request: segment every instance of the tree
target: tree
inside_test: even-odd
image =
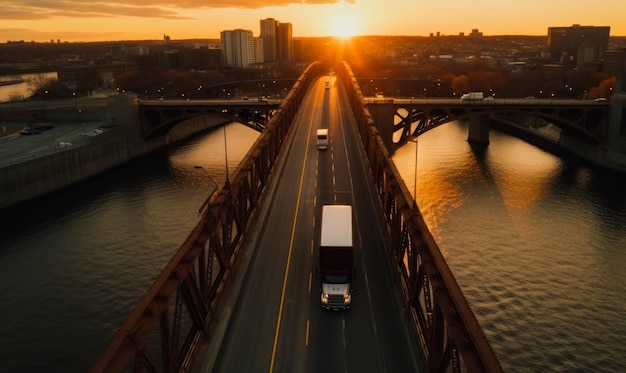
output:
[[[588,98],[600,98],[602,97],[607,98],[611,97],[615,89],[616,77],[611,77],[600,82],[598,86],[591,88],[588,93]]]
[[[50,92],[55,84],[56,79],[46,77],[46,74],[37,74],[32,80],[31,82],[33,86],[31,89],[34,95],[39,95],[43,94],[47,91]]]
[[[470,90],[470,82],[468,76],[464,75],[460,75],[455,77],[452,79],[452,90],[455,95],[459,95]]]

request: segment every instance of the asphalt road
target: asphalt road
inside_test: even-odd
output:
[[[285,145],[284,163],[271,200],[257,239],[253,243],[253,253],[220,348],[213,366],[196,367],[195,371],[219,372],[420,372],[414,338],[406,322],[407,316],[401,306],[391,271],[383,249],[368,172],[361,162],[362,150],[343,88],[331,78],[323,77],[310,89],[302,105],[290,137]],[[337,312],[321,310],[319,295],[319,280],[315,277],[322,205],[332,203],[353,204],[355,213],[355,257],[356,277],[351,310]],[[322,127],[330,128],[330,145],[328,150],[317,150],[315,144],[316,130]],[[334,81],[330,89],[324,89],[326,79]]]
[[[99,135],[108,130],[104,122],[88,121],[83,122],[63,123],[53,123],[53,128],[40,131],[40,134],[22,135],[18,133],[13,133],[7,136],[0,137],[0,167],[26,161],[87,144],[92,137]],[[3,127],[13,128],[23,126],[23,124],[15,123],[0,123],[0,130]]]

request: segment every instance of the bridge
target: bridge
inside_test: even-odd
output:
[[[364,101],[369,105],[374,104],[378,108],[369,110],[378,114],[376,119],[381,128],[393,128],[394,133],[400,131],[399,136],[395,136],[394,144],[403,144],[408,138],[413,137],[451,121],[460,120],[471,120],[469,140],[481,143],[488,143],[488,133],[483,126],[488,130],[489,119],[499,115],[504,117],[529,116],[542,119],[559,127],[565,135],[593,145],[599,145],[606,138],[610,106],[608,102],[598,102],[591,100],[558,99],[498,99],[488,97],[480,100],[465,100],[449,98],[411,99],[394,99],[368,98]],[[394,115],[388,115],[386,106],[391,106]],[[389,119],[395,119],[392,124]]]
[[[494,119],[514,123],[522,122],[530,118],[552,124],[560,130],[557,146],[598,166],[626,172],[626,141],[624,137],[626,122],[624,92],[617,91],[612,101],[530,98],[520,99],[488,97],[482,100],[464,100],[452,98],[403,98],[363,97],[363,102],[367,107],[388,150],[393,153],[397,147],[425,132],[451,121],[470,121],[468,141],[486,146],[489,142],[489,131]],[[182,121],[203,114],[219,115],[226,121],[235,121],[261,131],[265,128],[275,111],[282,103],[283,99],[247,100],[197,100],[139,101],[141,133],[145,140],[162,135]]]
[[[350,154],[351,158],[341,160],[341,165],[365,164],[368,168],[358,185],[368,185],[370,192],[342,184],[334,191],[311,195],[321,201],[332,193],[340,199],[352,194],[348,200],[356,204],[371,194],[373,212],[364,214],[377,217],[382,228],[379,236],[361,241],[381,243],[376,247],[362,246],[369,256],[380,255],[392,268],[390,283],[394,285],[417,345],[413,353],[425,356],[427,370],[443,370],[449,366],[459,370],[500,371],[499,365],[444,259],[422,220],[419,210],[391,161],[386,143],[399,130],[406,140],[453,119],[481,118],[509,112],[530,113],[556,121],[576,141],[601,149],[621,144],[625,131],[621,130],[624,96],[620,92],[611,103],[543,101],[506,102],[501,100],[474,102],[440,99],[411,100],[395,99],[371,101],[363,96],[348,66],[337,68],[337,79],[332,91],[340,105],[319,107],[318,114],[310,113],[312,120],[342,124],[347,142],[352,127],[359,140],[343,150],[362,147],[362,154]],[[201,116],[216,116],[223,122],[237,119],[264,130],[227,185],[211,198],[198,223],[159,277],[124,323],[93,367],[93,371],[123,371],[133,364],[138,370],[173,371],[189,371],[203,349],[203,340],[215,341],[236,283],[242,278],[242,265],[250,251],[251,238],[258,229],[271,192],[283,184],[276,179],[288,162],[284,154],[288,148],[301,148],[307,142],[293,143],[310,137],[296,125],[307,102],[307,94],[327,72],[317,63],[306,70],[283,101],[220,100],[200,103],[180,100],[168,101],[136,101],[134,105],[143,136],[147,139],[158,138],[189,118]],[[25,119],[35,112],[56,111],[59,116],[78,110],[83,117],[96,116],[108,111],[110,100],[93,101],[90,107],[79,101],[70,99],[60,102],[6,104],[18,109]],[[395,342],[391,347],[412,348],[403,336],[385,334],[387,339]],[[376,271],[365,263],[359,273],[366,284]],[[485,134],[482,119],[472,123],[470,133]],[[240,113],[258,112],[261,119],[251,120]],[[303,214],[314,217],[320,212],[309,207]],[[319,170],[328,170],[330,165],[319,160]],[[379,355],[394,356],[392,351],[378,349]],[[331,114],[340,109],[349,109],[349,114]],[[377,225],[368,225],[367,233],[376,232]],[[323,357],[328,351],[318,350]],[[331,185],[327,179],[322,185]]]
[[[201,100],[140,100],[138,105],[139,111],[141,135],[146,140],[163,135],[182,121],[204,115],[221,116],[225,121],[238,122],[257,130],[262,131],[266,127],[274,112],[282,103],[283,99],[262,98],[256,99]]]
[[[210,199],[196,226],[120,328],[92,368],[92,372],[118,372],[128,369],[171,372],[188,371],[219,349],[220,333],[229,312],[237,319],[236,310],[251,312],[269,307],[281,315],[266,324],[266,312],[253,313],[257,322],[239,329],[264,331],[284,318],[308,325],[294,332],[308,345],[294,347],[290,338],[259,347],[265,363],[261,369],[289,370],[290,366],[321,367],[330,362],[346,365],[381,357],[374,363],[382,368],[399,364],[431,371],[458,370],[498,372],[502,369],[483,332],[422,218],[418,208],[397,171],[375,125],[349,67],[345,64],[337,67],[332,93],[308,95],[318,87],[323,92],[320,79],[327,71],[317,62],[307,69],[272,116],[265,129],[226,185]],[[354,294],[362,306],[349,311],[348,316],[320,311],[311,283],[293,290],[290,283],[303,280],[280,280],[285,272],[310,272],[315,244],[314,223],[299,229],[291,228],[289,223],[300,215],[309,223],[323,204],[334,200],[355,203],[361,231],[361,263],[357,269],[360,292]],[[256,291],[235,292],[245,273],[259,272],[264,282],[278,276],[280,286],[272,287],[276,292],[259,302],[242,300],[234,310],[231,295],[248,295]],[[329,121],[336,151],[331,158],[313,157],[315,150],[308,151],[312,131],[323,121]],[[255,262],[270,258],[279,251],[287,264],[282,270],[255,269]],[[270,199],[272,208],[279,208],[285,219],[263,219]],[[387,329],[382,319],[396,320],[409,326],[396,335],[398,328]],[[302,303],[315,309],[308,316],[288,309]],[[279,225],[278,232],[267,235],[258,231],[269,227],[273,220]],[[274,240],[274,252],[260,255],[267,239]],[[316,175],[334,170],[342,177],[316,179]],[[399,345],[401,351],[411,351],[400,361],[391,358]],[[294,326],[286,322],[273,340]],[[301,172],[283,171],[293,161]],[[213,362],[229,368],[235,359]],[[333,346],[346,346],[337,350],[323,349],[333,339]],[[329,103],[312,110],[316,100]],[[329,329],[329,335],[320,334],[319,325]],[[317,352],[308,357],[302,348]],[[243,269],[246,261],[251,262],[247,272]],[[376,343],[376,338],[382,338],[389,343]],[[247,346],[262,342],[246,340]],[[371,302],[366,294],[383,303]],[[291,352],[277,356],[285,348]],[[272,200],[272,192],[281,196]],[[380,317],[381,311],[392,317]],[[274,191],[283,185],[287,190]],[[275,201],[286,199],[285,205]]]

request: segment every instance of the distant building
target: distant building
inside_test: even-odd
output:
[[[234,30],[221,31],[221,39],[223,50],[223,64],[226,66],[241,68],[246,68],[258,61],[256,55],[259,49],[264,50],[262,47],[262,39],[255,41],[252,31],[240,29]]]
[[[212,51],[206,47],[196,47],[194,48],[179,48],[179,54],[180,68],[187,70],[216,70],[219,65],[219,60],[215,58],[221,56],[218,54],[214,54],[215,50]]]
[[[103,64],[99,65],[95,64],[79,65],[66,66],[59,68],[57,73],[59,82],[67,86],[71,86],[75,87],[83,85],[89,85],[109,87],[114,83],[112,77],[116,74],[137,70],[137,64],[133,63],[114,63],[112,64]]]
[[[472,29],[471,33],[468,35],[471,37],[478,38],[482,38],[484,34],[477,29]]]
[[[280,23],[278,27],[277,41],[278,49],[278,60],[282,62],[289,63],[294,63],[294,50],[292,34],[292,23]]]
[[[581,67],[588,63],[596,63],[600,61],[603,52],[607,50],[608,46],[610,30],[610,26],[581,26],[576,24],[570,27],[552,27],[548,28],[548,47],[552,58],[566,65],[574,67]]]
[[[178,50],[170,49],[165,50],[161,50],[153,52],[156,67],[160,70],[171,70],[180,68],[180,63]]]
[[[278,28],[279,22],[272,18],[267,18],[269,19],[260,20],[260,37],[263,41],[263,62],[269,62],[276,61],[278,58]]]
[[[626,71],[626,48],[619,50],[613,50],[605,51],[603,55],[603,71],[611,73],[616,73],[622,71]]]

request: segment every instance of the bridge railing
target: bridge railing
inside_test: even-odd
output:
[[[216,315],[235,276],[245,231],[252,220],[261,199],[281,147],[309,86],[324,71],[321,63],[314,63],[308,67],[295,84],[276,113],[231,177],[230,181],[212,198],[197,224],[173,257],[124,322],[92,367],[91,372],[155,371],[166,372],[183,372],[188,369],[193,355],[203,338],[210,335],[216,323]]]
[[[389,254],[397,271],[398,277],[405,303],[411,312],[412,322],[431,372],[442,372],[451,369],[455,372],[501,372],[502,368],[442,254],[427,227],[419,210],[391,158],[368,110],[357,82],[349,66],[345,63],[335,68],[346,89],[368,159],[387,229]]]

